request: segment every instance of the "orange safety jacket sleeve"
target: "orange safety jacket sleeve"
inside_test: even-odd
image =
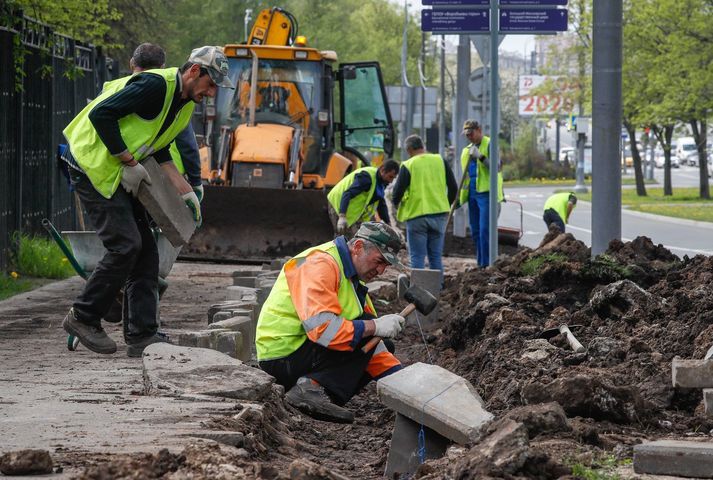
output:
[[[328,253],[316,251],[305,258],[297,261],[289,262],[285,265],[285,275],[293,305],[307,335],[310,340],[329,349],[341,351],[353,351],[363,336],[364,324],[362,320],[347,320],[341,316],[342,310],[338,296],[339,282],[341,275],[337,263]]]

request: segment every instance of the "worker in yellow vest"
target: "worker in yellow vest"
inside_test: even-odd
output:
[[[70,179],[107,251],[88,280],[63,322],[64,329],[95,353],[112,354],[118,349],[115,341],[108,336],[101,326],[101,318],[105,316],[120,289],[126,284],[124,299],[125,320],[124,337],[129,357],[140,357],[148,344],[166,341],[165,337],[157,334],[158,252],[145,209],[136,198],[141,182],[151,184],[152,180],[140,162],[151,155],[161,164],[162,170],[194,214],[194,221],[200,222],[200,205],[196,193],[178,172],[169,155],[169,145],[189,123],[195,105],[205,97],[214,97],[219,86],[231,87],[226,57],[218,47],[207,46],[193,50],[186,63],[180,68],[156,69],[134,75],[126,82],[118,82],[107,88],[78,114],[63,131],[69,147],[64,158],[70,169]]]
[[[465,120],[463,127],[463,133],[470,142],[461,152],[461,164],[465,177],[459,196],[459,204],[468,206],[470,228],[475,247],[478,266],[484,268],[490,264],[489,251],[489,199],[490,181],[489,158],[490,137],[483,135],[482,128],[478,122],[473,120]],[[502,187],[502,174],[498,171],[498,202],[502,202],[504,198]]]
[[[548,229],[555,224],[563,234],[565,231],[565,226],[568,222],[570,216],[577,203],[577,196],[572,192],[562,192],[551,195],[545,202],[544,209],[543,219]]]
[[[169,150],[172,160],[180,174],[184,176],[193,189],[201,203],[203,199],[204,193],[201,176],[200,156],[193,128],[189,121],[188,126],[179,133],[175,140],[170,146]],[[130,61],[130,67],[133,74],[149,70],[165,68],[165,51],[158,45],[150,43],[141,43],[134,51]],[[126,84],[131,78],[130,76],[106,82],[102,88],[111,88],[117,84]]]
[[[367,383],[398,371],[402,366],[393,354],[394,346],[388,339],[396,337],[404,326],[405,319],[396,313],[378,317],[365,283],[372,281],[390,265],[400,266],[397,255],[402,246],[400,236],[385,223],[364,222],[351,240],[341,236],[330,242],[308,249],[286,262],[260,312],[256,332],[256,350],[260,368],[276,378],[277,383],[285,387],[287,402],[315,418],[350,424],[354,418],[353,413],[342,406]],[[374,335],[383,338],[374,349],[363,353],[362,348]]]
[[[440,155],[428,153],[422,139],[417,135],[411,135],[405,139],[405,148],[409,156],[408,160],[403,162],[392,193],[393,202],[397,210],[397,219],[402,222],[406,222],[407,240],[412,268],[424,268],[426,255],[429,261],[429,268],[443,271],[442,256],[447,218],[450,206],[456,198],[458,187],[452,171]]]
[[[378,167],[364,167],[356,170],[343,178],[328,194],[329,210],[330,217],[333,221],[337,233],[343,235],[347,233],[347,229],[354,226],[354,231],[362,222],[371,220],[375,213],[378,213],[379,220],[389,224],[391,223],[385,199],[385,189],[396,177],[399,171],[399,164],[393,160],[388,160]]]

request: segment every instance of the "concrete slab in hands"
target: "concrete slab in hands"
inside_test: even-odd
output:
[[[470,383],[461,377],[438,366],[421,363],[416,363],[378,381],[377,390],[380,401],[385,405],[450,439],[461,444],[471,442],[477,439],[482,428],[495,417],[483,408],[483,401]]]
[[[199,394],[246,400],[257,401],[270,391],[275,379],[261,370],[247,366],[240,361],[216,351],[208,349],[185,347],[157,343],[145,348],[143,358],[144,389],[146,394],[167,395]]]
[[[713,478],[713,442],[701,442],[666,440],[660,440],[634,446],[634,472],[658,475],[672,475],[686,477]]]
[[[674,387],[685,388],[713,388],[713,360],[685,359],[675,358],[672,362],[672,381]]]

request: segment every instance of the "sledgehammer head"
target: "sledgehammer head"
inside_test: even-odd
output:
[[[404,294],[405,300],[413,304],[418,312],[424,315],[427,315],[433,311],[437,305],[438,301],[429,291],[417,286],[409,287]]]

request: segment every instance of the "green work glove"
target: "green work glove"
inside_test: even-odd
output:
[[[192,187],[198,199],[199,203],[202,203],[202,201],[204,197],[204,188],[202,184],[201,185],[193,186]]]
[[[188,207],[192,212],[195,223],[197,228],[201,226],[202,222],[202,218],[200,204],[198,197],[194,191],[192,191],[182,195],[182,198],[185,202]]]

